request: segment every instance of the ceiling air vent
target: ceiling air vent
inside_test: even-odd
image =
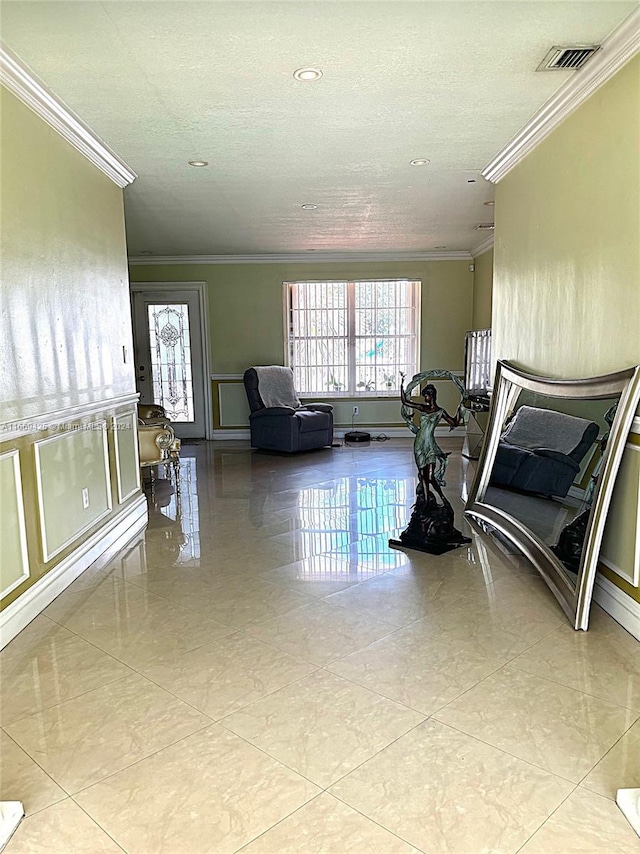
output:
[[[494,230],[494,224],[492,223],[480,223],[474,227],[474,230],[482,231],[487,230]]]
[[[549,71],[563,69],[575,70],[581,68],[588,60],[592,55],[600,49],[600,45],[571,45],[567,46],[556,46],[552,47],[535,71]]]

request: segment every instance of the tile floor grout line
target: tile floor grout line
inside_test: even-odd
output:
[[[636,715],[636,717],[630,726],[640,718],[640,704],[637,709],[629,706],[625,706],[618,702],[600,696],[584,689],[575,687],[543,675],[538,673],[534,673],[521,667],[514,663],[518,658],[510,660],[509,664],[519,672],[538,678],[550,683],[576,692],[608,704],[613,705],[626,710]]]
[[[133,762],[126,766],[110,773],[74,792],[70,792],[68,795],[74,799],[95,786],[99,785],[116,776],[155,756],[163,751],[173,747],[185,740],[201,733],[212,726],[216,726],[216,721],[210,720],[189,734],[180,737],[175,741],[163,746],[144,756],[137,759]]]
[[[70,793],[49,774],[36,759],[31,756],[3,727],[0,727],[6,736],[16,745],[18,749],[25,753],[26,756],[64,793],[64,797],[60,798],[60,800],[39,809],[29,814],[25,814],[25,818],[36,814],[61,801],[71,797]]]
[[[388,833],[394,836],[402,842],[411,847],[421,854],[429,854],[425,849],[402,837],[396,832],[387,827],[371,816],[368,815],[353,805],[344,800],[337,795],[326,790],[325,793],[334,798],[349,809],[353,810],[367,820],[372,822]]]
[[[579,784],[558,773],[548,769],[531,761],[518,756],[505,749],[469,733],[447,722],[441,720],[435,716],[436,712],[430,719],[459,733],[483,744],[508,756],[556,778],[564,781],[575,787]]]
[[[224,719],[214,723],[223,728],[226,732],[235,737],[240,739],[252,748],[257,750],[261,753],[269,758],[270,760],[279,764],[286,768],[294,774],[303,779],[321,791],[316,794],[326,791],[327,788],[316,782],[298,770],[295,769],[281,759],[275,757],[264,748],[257,744],[251,741],[246,737],[237,733],[224,724]]]
[[[593,771],[609,754],[629,733],[634,726],[640,722],[640,717],[632,723],[628,729],[624,731],[605,753],[580,780],[577,785],[588,790],[596,794],[600,794],[610,800],[612,799],[583,785],[586,779]],[[615,802],[615,795],[613,799]]]
[[[324,789],[311,799],[280,820],[270,827],[263,831],[247,843],[240,848],[236,849],[232,854],[239,854],[251,844],[264,836],[271,831],[302,810],[314,801],[325,795],[331,798],[361,816],[367,821],[371,822],[384,831],[409,846],[414,848],[420,854],[426,854],[425,850],[418,847],[383,825],[378,821],[335,795],[329,792],[328,789]],[[307,854],[307,852],[300,852],[300,854]]]
[[[369,757],[365,759],[352,769],[330,784],[324,789],[330,794],[334,794],[328,791],[347,777],[355,772],[368,762],[374,759],[381,753],[389,748],[394,744],[431,720],[431,716],[426,716],[423,720],[418,722],[405,732],[395,738],[383,747],[378,750]]]
[[[315,665],[301,660],[302,662],[316,668],[310,672],[299,677],[294,680],[276,688],[258,699],[252,700],[237,709],[225,713],[221,718],[215,718],[188,702],[153,680],[150,676],[145,676],[150,682],[173,696],[178,700],[190,706],[196,711],[210,718],[213,723],[221,723],[225,718],[245,709],[254,704],[261,701],[283,689],[289,687],[319,671],[321,669]],[[282,653],[282,649],[277,651]]]
[[[310,804],[325,794],[325,790],[323,789],[307,801],[279,820],[269,827],[259,833],[254,837],[235,850],[232,854],[239,854],[250,845],[283,823]]]
[[[178,610],[183,609],[203,617],[208,617],[223,626],[228,627],[236,631],[242,630],[243,627],[234,626],[230,623],[226,623],[218,618],[209,616],[204,610],[200,610],[184,604],[166,596],[159,594],[126,579],[124,579],[124,583],[134,587],[138,590],[143,590],[149,595],[168,603]],[[314,599],[308,594],[300,594],[307,596],[311,601],[297,606],[289,610],[281,612],[283,615],[300,608],[307,607],[314,603]],[[281,589],[275,584],[271,582],[263,582],[277,589]],[[276,617],[281,615],[276,613]]]
[[[445,703],[436,710],[431,713],[431,715],[435,715],[450,705],[459,700],[469,692],[477,687],[483,682],[487,680],[506,667],[511,664],[512,661],[527,650],[523,650],[522,652],[517,653],[511,658],[501,664],[494,670],[482,678],[476,683],[463,691],[454,699]],[[539,642],[540,641],[535,641],[532,646]],[[555,629],[548,633],[551,634]],[[531,647],[527,647],[528,650]],[[548,635],[543,636],[547,637]]]
[[[141,675],[132,670],[132,672],[124,674],[103,684],[95,686],[87,690],[52,705],[43,707],[22,717],[1,726],[7,735],[10,735],[7,728],[30,718],[34,718],[53,709],[59,708],[69,702],[76,700],[89,694],[115,684],[129,678],[134,675]]]
[[[424,719],[413,726],[406,732],[393,739],[393,741],[381,748],[353,769],[335,781],[331,783],[326,787],[307,777],[298,770],[295,769],[290,766],[281,759],[274,756],[266,750],[242,735],[229,728],[224,722],[226,717],[230,717],[232,713],[219,720],[214,722],[223,727],[228,732],[235,736],[240,738],[251,746],[259,750],[273,760],[285,766],[291,771],[307,780],[315,786],[326,792],[329,788],[334,785],[361,765],[368,761],[380,752],[385,749],[408,733],[428,720],[428,716],[425,716]],[[298,682],[313,674],[308,674],[308,676],[302,677],[298,680],[295,681]],[[253,701],[256,703],[261,701]],[[337,674],[330,674],[335,676]],[[295,682],[290,684],[296,684]],[[289,685],[284,687],[290,687]]]
[[[75,805],[86,815],[88,819],[94,823],[102,832],[110,838],[113,842],[124,854],[128,854],[127,850],[122,846],[116,840],[109,831],[108,831],[98,822],[96,818],[92,816],[83,808],[81,804],[77,802],[73,796],[70,796],[70,798]]]
[[[89,644],[97,650],[105,655],[109,656],[119,663],[120,663],[137,673],[144,675],[138,670],[130,664],[119,658],[111,651],[106,651],[92,640],[87,639],[84,635],[80,634],[77,630],[71,629],[61,624],[56,623],[71,632],[79,638]],[[234,628],[225,624],[219,623],[224,627],[230,630],[228,634],[222,635],[190,649],[184,651],[182,654],[193,652],[216,641],[229,637],[244,630]]]
[[[545,825],[549,822],[552,817],[575,792],[578,787],[577,783],[572,790],[561,801],[535,830],[517,850],[514,854],[519,854],[522,850]]]
[[[87,694],[128,677],[137,672],[136,670],[98,647],[96,647],[88,641],[85,642],[94,648],[123,666],[131,670],[131,673],[126,673],[81,692],[68,697],[65,699],[50,705],[43,706],[35,711],[30,712],[23,717],[17,718],[7,723],[3,723],[0,727],[3,729],[27,718],[32,717],[45,711],[58,707],[70,700],[76,699]],[[83,637],[77,636],[81,640],[85,640]]]
[[[207,715],[196,708],[192,709],[202,716],[207,718],[207,722],[192,732],[178,739],[178,740],[165,745],[153,751],[145,756],[122,768],[117,771],[113,772],[105,777],[99,779],[86,786],[81,789],[74,792],[70,791],[59,781],[52,777],[51,778],[55,784],[59,786],[69,797],[73,797],[88,788],[101,782],[106,779],[131,767],[139,762],[152,756],[168,747],[170,747],[187,738],[217,723]],[[19,743],[15,742],[18,746],[29,758],[33,760],[35,764],[39,765],[36,759],[30,754],[26,748]],[[175,698],[180,702],[185,702],[166,691],[164,692]],[[49,776],[52,776],[42,766],[38,766]],[[141,677],[147,679],[141,674],[135,674]],[[9,732],[4,733],[11,738]],[[126,676],[121,678],[123,679],[130,678]],[[150,683],[157,687],[161,687],[155,685],[155,683]],[[189,705],[186,702],[185,705]],[[15,741],[15,739],[11,739]]]

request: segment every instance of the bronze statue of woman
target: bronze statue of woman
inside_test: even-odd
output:
[[[435,430],[440,421],[444,420],[452,430],[464,422],[460,405],[453,417],[437,404],[437,392],[434,384],[426,384],[422,391],[423,402],[412,401],[407,395],[404,388],[405,374],[401,372],[400,396],[403,406],[413,409],[419,413],[420,420],[415,432],[414,455],[425,496],[429,495],[429,487],[433,487],[442,500],[447,501],[440,486],[445,484],[443,478],[447,454],[440,448],[435,439]]]

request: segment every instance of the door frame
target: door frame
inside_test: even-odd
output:
[[[210,373],[211,375],[211,364],[209,330],[208,295],[206,281],[187,281],[171,282],[163,281],[161,282],[130,282],[130,289],[131,299],[136,292],[165,291],[172,294],[179,294],[181,290],[196,291],[198,295],[200,314],[200,331],[205,364],[203,366],[205,434],[205,439],[209,440],[213,439],[212,399]],[[131,309],[133,322],[133,302]]]

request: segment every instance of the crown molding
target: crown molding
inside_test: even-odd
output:
[[[560,124],[563,120],[609,79],[640,50],[640,7],[637,7],[604,41],[601,49],[554,94],[519,132],[491,161],[482,172],[482,176],[493,183],[497,183]]]
[[[180,256],[131,256],[128,263],[133,266],[240,264],[277,263],[281,264],[298,263],[365,262],[383,262],[396,261],[400,262],[417,261],[468,260],[473,257],[469,251],[461,250],[460,251],[374,252],[292,253],[272,254],[214,255]]]
[[[133,182],[137,176],[107,145],[44,84],[25,63],[4,44],[0,42],[0,82],[90,161],[122,189]]]
[[[495,235],[491,234],[484,240],[471,250],[471,254],[474,259],[483,254],[494,246],[494,236]]]

